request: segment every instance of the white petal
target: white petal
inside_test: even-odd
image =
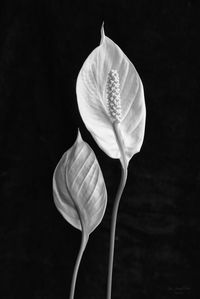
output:
[[[86,126],[96,141],[99,146],[106,154],[112,158],[120,158],[120,154],[118,145],[116,141],[115,134],[113,128],[113,121],[109,114],[107,106],[106,87],[108,74],[112,69],[117,71],[119,75],[121,104],[121,113],[122,119],[120,127],[121,127],[125,147],[125,152],[127,155],[127,162],[140,149],[144,136],[145,118],[146,114],[143,88],[141,80],[134,66],[120,48],[109,38],[105,36],[103,29],[102,30],[102,36],[100,46],[95,49],[88,57],[84,63],[78,75],[76,89],[79,111]]]
[[[124,142],[125,147],[125,151],[128,161],[132,158],[133,155],[140,151],[143,142],[144,136],[146,117],[146,108],[144,102],[144,95],[143,88],[141,80],[139,82],[139,86],[135,95],[134,100],[129,108],[125,117],[121,124],[121,130]]]

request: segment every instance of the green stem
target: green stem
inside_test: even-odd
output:
[[[118,212],[119,204],[126,182],[127,178],[127,169],[128,165],[125,154],[124,149],[123,142],[118,122],[115,122],[113,125],[116,137],[116,140],[118,144],[121,156],[120,159],[121,164],[122,168],[121,179],[119,186],[114,203],[112,214],[111,224],[110,239],[109,260],[108,272],[107,291],[107,299],[111,299],[112,283],[113,262],[114,258],[115,235],[116,227],[117,216]]]
[[[70,295],[69,299],[74,299],[75,288],[76,284],[77,276],[80,264],[83,254],[84,251],[86,247],[88,240],[89,237],[88,236],[85,232],[84,227],[81,222],[82,228],[82,236],[80,248],[77,257],[76,262],[74,268],[72,279],[71,286]]]

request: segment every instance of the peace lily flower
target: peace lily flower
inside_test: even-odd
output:
[[[118,46],[110,39],[105,34],[102,25],[101,34],[101,41],[99,46],[93,50],[84,63],[79,73],[77,80],[76,89],[79,111],[86,126],[101,149],[111,158],[120,159],[122,167],[122,172],[121,179],[114,203],[111,224],[110,246],[107,291],[107,299],[111,299],[112,276],[114,249],[115,233],[117,214],[120,199],[126,183],[128,163],[134,154],[140,151],[143,141],[145,128],[146,112],[143,87],[142,82],[134,66]],[[106,188],[101,170],[95,155],[89,145],[82,140],[80,133],[78,133],[77,139],[74,145],[63,155],[56,168],[53,177],[53,192],[55,204],[59,211],[66,220],[75,227],[82,230],[82,241],[75,265],[71,284],[70,299],[74,298],[75,285],[80,262],[90,234],[100,223],[104,215],[107,201],[107,197]]]
[[[111,158],[120,159],[123,165],[126,164],[126,168],[130,160],[135,153],[139,152],[143,142],[145,127],[146,112],[143,87],[142,82],[135,68],[131,62],[119,47],[109,38],[105,34],[102,25],[101,34],[101,41],[99,46],[93,50],[84,63],[79,73],[77,80],[76,89],[79,111],[86,126],[101,149]]]

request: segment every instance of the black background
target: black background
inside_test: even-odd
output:
[[[79,126],[83,138],[94,150],[102,168],[108,192],[108,206],[101,225],[91,235],[79,272],[75,298],[84,299],[98,299],[106,298],[106,283],[109,241],[109,229],[112,205],[120,177],[120,161],[110,159],[97,146],[84,126],[79,114],[76,99],[75,88],[77,75],[84,61],[93,49],[99,45],[101,24],[105,21],[105,34],[117,43],[133,63],[138,71],[143,82],[147,109],[146,129],[144,143],[140,153],[133,157],[130,163],[127,185],[121,201],[118,219],[113,280],[113,299],[152,298],[157,299],[180,298],[199,299],[200,256],[200,223],[199,219],[200,181],[199,157],[200,145],[199,123],[200,107],[199,74],[199,21],[200,11],[196,3],[191,1],[84,1],[31,1],[10,1],[0,3],[0,173],[2,190],[0,200],[0,298],[59,299],[68,298],[72,272],[77,253],[80,245],[81,233],[66,222],[55,208],[52,195],[52,178],[53,172],[62,154],[74,143]]]

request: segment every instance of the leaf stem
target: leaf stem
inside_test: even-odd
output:
[[[71,284],[70,295],[69,299],[74,299],[75,288],[76,284],[77,276],[81,260],[89,238],[89,237],[85,232],[83,224],[82,227],[82,236],[80,248],[78,253],[74,268]]]
[[[127,171],[128,165],[125,154],[124,149],[123,142],[119,126],[119,122],[115,122],[113,125],[114,130],[119,148],[121,156],[120,159],[121,165],[122,167],[121,178],[119,186],[114,203],[112,214],[111,224],[110,239],[109,260],[108,272],[107,291],[107,299],[111,299],[112,283],[113,262],[114,258],[115,235],[117,217],[119,205],[120,200],[125,186],[127,178]]]

